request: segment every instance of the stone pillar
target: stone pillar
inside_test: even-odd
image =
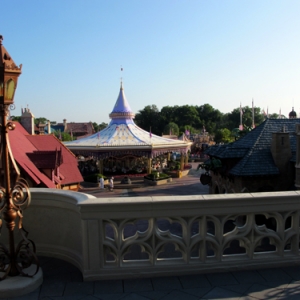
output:
[[[171,159],[171,153],[169,151],[167,154],[167,161],[168,163]]]

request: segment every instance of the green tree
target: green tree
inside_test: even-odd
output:
[[[187,125],[185,126],[181,128],[180,127],[180,132],[183,133],[187,132],[186,131],[186,130],[189,131],[190,135],[191,134],[199,133],[201,131],[199,130],[198,130],[193,127],[189,125]]]
[[[61,132],[58,130],[54,131],[53,133],[59,140],[64,141],[71,141],[73,140],[70,134],[66,132]]]
[[[165,126],[163,132],[165,135],[169,135],[171,133],[173,135],[177,135],[178,137],[179,133],[179,128],[177,124],[173,122],[171,122]]]
[[[275,113],[274,113],[270,115],[269,114],[269,118],[274,119],[278,119],[279,118],[279,114]]]
[[[102,122],[102,123],[98,125],[98,131],[105,129],[108,125],[108,123]]]
[[[162,133],[163,129],[161,129],[160,124],[160,113],[156,105],[148,105],[142,110],[141,110],[136,114],[135,119],[136,124],[140,127],[147,131],[150,131],[150,128],[152,133],[159,135]]]
[[[215,137],[215,142],[218,143],[228,143],[233,141],[234,139],[232,135],[232,133],[229,129],[225,128],[221,129],[216,130]]]
[[[209,104],[205,104],[200,106],[196,106],[196,109],[198,113],[201,120],[201,124],[199,124],[199,128],[203,129],[205,126],[205,130],[211,134],[214,134],[216,130],[222,128],[222,122],[223,115],[219,110],[215,109]]]
[[[166,106],[161,109],[160,114],[160,128],[164,129],[165,126],[171,122],[175,122],[174,113],[178,107],[177,105],[175,106]]]
[[[240,125],[240,120],[241,114],[240,107],[234,109],[231,113],[226,114],[223,119],[222,125],[230,130],[232,130]],[[252,124],[253,120],[252,119],[252,108],[245,106],[246,107],[242,107],[242,125],[245,127],[252,128]],[[254,123],[256,127],[264,121],[264,117],[259,107],[255,107],[254,110]]]
[[[21,120],[21,116],[11,116],[11,120],[14,121],[20,122]]]
[[[96,133],[97,132],[99,131],[98,128],[98,124],[96,122],[92,122],[92,125]]]
[[[103,129],[107,127],[108,125],[107,123],[103,122],[100,124],[95,123],[97,122],[93,122],[92,124],[94,128],[95,132],[101,131]]]
[[[231,132],[231,134],[234,140],[235,140],[239,139],[241,135],[240,136],[240,132],[239,128],[234,128]]]
[[[37,125],[41,123],[42,124],[47,124],[48,120],[47,118],[43,117],[38,117],[40,118],[35,118],[34,123]]]
[[[198,112],[194,106],[187,105],[183,105],[176,108],[176,109],[174,112],[174,118],[173,122],[175,122],[179,127],[183,127],[187,125],[194,127],[197,127],[200,123],[201,120],[200,120]]]

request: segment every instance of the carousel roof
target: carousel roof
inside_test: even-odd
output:
[[[188,149],[191,143],[180,140],[169,139],[155,135],[140,128],[133,122],[134,115],[125,96],[123,87],[121,82],[120,92],[112,112],[109,115],[111,122],[106,128],[90,136],[69,142],[64,143],[70,150],[78,153],[81,151],[90,151],[97,152],[117,150],[127,150],[131,149],[138,150],[155,152],[156,149],[167,151],[186,152]]]

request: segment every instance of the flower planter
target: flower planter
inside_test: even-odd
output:
[[[161,185],[165,184],[169,182],[172,182],[172,178],[169,178],[157,180],[152,180],[144,178],[144,182],[148,185],[154,186]]]

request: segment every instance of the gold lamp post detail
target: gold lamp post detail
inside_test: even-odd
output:
[[[18,67],[14,62],[2,44],[3,37],[0,34],[0,117],[1,121],[0,128],[1,132],[0,153],[0,231],[4,222],[8,231],[8,247],[0,242],[0,281],[8,276],[15,276],[19,275],[28,276],[33,276],[38,272],[39,268],[38,260],[35,253],[35,246],[33,242],[27,238],[28,233],[23,227],[22,223],[23,215],[23,211],[30,203],[31,197],[27,182],[20,177],[20,172],[13,157],[10,147],[8,135],[9,130],[14,130],[15,126],[12,122],[8,120],[10,109],[14,109],[14,96],[17,85],[18,77],[20,76],[22,65]],[[25,269],[33,264],[37,265],[34,274],[27,274]],[[15,236],[14,236],[16,224],[20,233],[20,239],[15,247]]]

